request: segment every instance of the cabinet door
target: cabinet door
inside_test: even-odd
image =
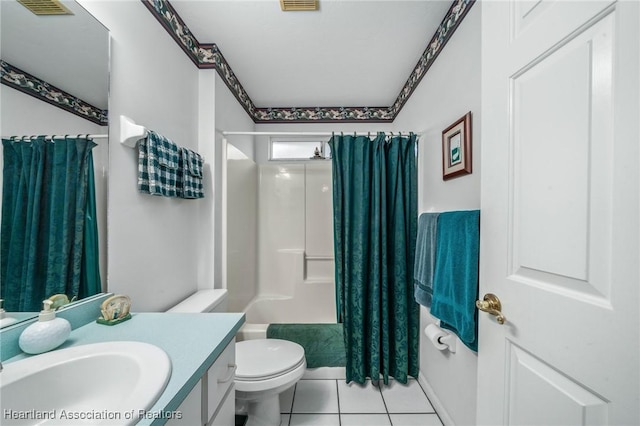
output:
[[[168,420],[166,424],[168,426],[188,426],[201,425],[203,424],[202,395],[202,385],[200,380],[195,386],[176,411],[176,416]]]
[[[218,410],[213,419],[212,418],[209,426],[229,426],[235,424],[235,386],[231,385],[224,399],[221,403]]]
[[[207,405],[206,418],[210,422],[211,418],[215,415],[218,408],[234,383],[236,366],[235,361],[235,337],[226,347],[206,373],[205,378],[207,384],[205,388],[206,392],[204,396]],[[235,398],[232,398],[232,403],[235,404]]]
[[[198,382],[176,411],[176,417],[168,420],[166,426],[186,426],[203,425],[230,426],[235,424],[235,391],[234,382],[236,365],[235,364],[235,337],[227,346],[208,370]]]

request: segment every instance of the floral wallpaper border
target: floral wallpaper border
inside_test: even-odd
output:
[[[0,79],[1,83],[46,102],[99,125],[108,126],[108,112],[92,105],[48,83],[4,61],[0,60]]]
[[[400,111],[431,66],[435,61],[437,57],[471,8],[476,0],[454,0],[449,10],[430,41],[393,105],[389,109],[391,114],[395,117]]]
[[[459,25],[476,0],[454,0],[451,6],[393,104],[387,107],[347,107],[298,107],[264,108],[256,107],[215,43],[200,44],[168,0],[141,0],[144,4],[198,67],[215,69],[228,87],[255,123],[326,122],[392,122],[398,114]]]

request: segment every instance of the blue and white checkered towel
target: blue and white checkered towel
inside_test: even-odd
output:
[[[203,183],[203,157],[199,154],[187,148],[180,148],[180,167],[181,185],[178,192],[180,197],[189,199],[204,198]]]
[[[139,143],[138,186],[139,191],[161,196],[174,197],[178,197],[179,179],[178,173],[179,169],[179,153],[178,146],[168,139],[152,131],[149,131],[147,138]]]

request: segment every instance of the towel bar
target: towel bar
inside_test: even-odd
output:
[[[120,119],[120,140],[121,144],[131,148],[135,148],[137,144],[138,140],[146,138],[148,134],[148,130],[144,126],[138,125],[131,119],[121,114]]]

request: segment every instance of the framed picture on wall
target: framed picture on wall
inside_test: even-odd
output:
[[[445,129],[442,133],[442,151],[443,173],[443,180],[446,180],[463,175],[472,173],[472,150],[471,119],[471,112],[468,113]]]

